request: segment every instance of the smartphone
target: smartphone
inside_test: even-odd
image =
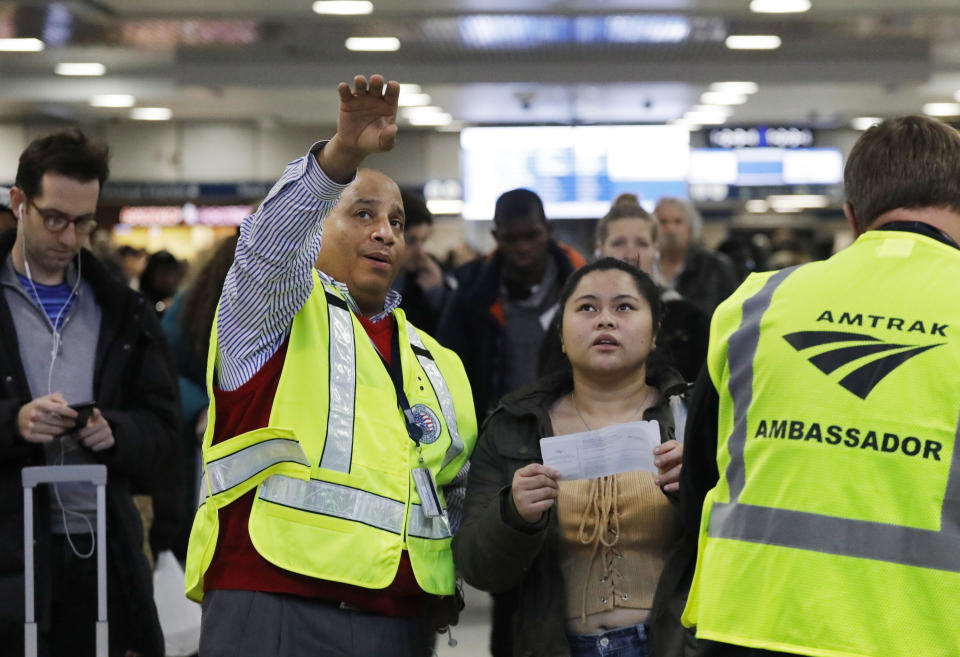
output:
[[[69,405],[69,407],[78,413],[75,428],[79,429],[85,426],[91,416],[96,403],[92,401],[88,402],[85,402]]]

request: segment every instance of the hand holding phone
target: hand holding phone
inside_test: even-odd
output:
[[[95,407],[95,402],[91,401],[68,405],[69,407],[77,412],[78,416],[76,420],[75,428],[78,429],[85,427],[90,418]]]

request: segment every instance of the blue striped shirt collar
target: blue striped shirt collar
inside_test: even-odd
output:
[[[318,275],[324,282],[333,286],[343,295],[351,310],[358,316],[363,316],[351,294],[346,284],[334,279],[322,271],[318,270]],[[383,309],[380,313],[368,318],[371,322],[375,323],[380,321],[389,315],[400,305],[402,297],[396,290],[390,289],[387,294]]]

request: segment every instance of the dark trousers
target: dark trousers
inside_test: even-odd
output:
[[[235,590],[213,590],[204,593],[199,657],[300,657],[306,655],[313,657],[428,657],[432,651],[435,635],[424,617],[394,618],[340,607],[337,603],[291,595]]]
[[[51,621],[49,631],[40,637],[40,654],[52,657],[94,657],[97,615],[97,554],[85,559],[75,556],[64,535],[53,534],[50,551],[53,556],[52,577]],[[113,657],[123,657],[130,646],[122,619],[125,618],[120,591],[116,588],[121,584],[108,576],[107,607],[109,627],[109,654]],[[81,554],[89,553],[93,541],[90,534],[70,534],[74,545]]]

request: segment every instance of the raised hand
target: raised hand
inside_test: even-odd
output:
[[[340,105],[336,135],[317,156],[318,162],[326,174],[335,181],[346,182],[369,153],[390,151],[395,143],[398,129],[396,122],[399,92],[399,85],[396,81],[385,82],[383,76],[376,74],[368,80],[359,74],[354,78],[352,87],[346,83],[340,83],[338,90]]]

